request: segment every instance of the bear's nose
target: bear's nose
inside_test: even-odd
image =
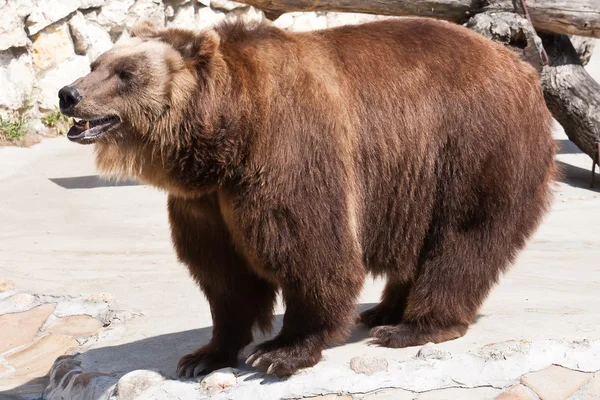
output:
[[[59,105],[62,112],[71,110],[74,107],[79,103],[82,97],[76,88],[70,86],[66,86],[59,90],[58,94],[59,100]]]

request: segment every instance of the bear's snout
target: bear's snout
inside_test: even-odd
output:
[[[59,104],[61,112],[66,113],[70,111],[81,101],[82,97],[78,90],[74,87],[70,86],[66,86],[59,90],[58,94],[59,100]]]

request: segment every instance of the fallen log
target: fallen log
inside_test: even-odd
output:
[[[509,45],[526,61],[533,65],[541,74],[541,81],[547,106],[555,118],[562,126],[569,139],[594,160],[598,149],[597,143],[600,139],[600,85],[588,74],[583,65],[580,56],[567,35],[560,35],[542,32],[538,37],[527,20],[513,13],[485,13],[477,15],[467,22],[467,27],[493,40]],[[547,66],[542,62],[541,49],[542,44],[550,60]]]
[[[595,41],[596,39],[588,37],[570,36],[570,40],[578,54],[581,62],[584,66],[588,64],[591,57],[593,53],[595,46]]]
[[[511,12],[520,11],[519,1],[509,0],[382,0],[374,1],[352,0],[239,0],[238,1],[255,7],[264,11],[267,16],[272,18],[287,12],[328,11],[362,13],[396,16],[422,16],[438,18],[452,21],[458,23],[464,23],[475,14],[487,12]],[[556,33],[600,38],[600,0],[528,0],[528,7],[535,29]]]

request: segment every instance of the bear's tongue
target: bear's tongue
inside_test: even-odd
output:
[[[105,131],[119,122],[118,117],[112,116],[108,116],[86,121],[88,120],[73,121],[73,125],[67,134],[68,138],[73,141],[79,141],[83,139],[95,139]]]
[[[78,121],[73,120],[73,125],[70,129],[67,134],[68,139],[79,139],[85,136],[85,131],[86,131],[90,128],[90,124],[89,121],[82,120]]]

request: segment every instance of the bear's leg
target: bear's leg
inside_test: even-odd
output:
[[[502,235],[500,230],[492,226],[486,226],[475,231],[467,232],[453,231],[449,228],[438,231],[439,235],[424,249],[419,268],[419,274],[410,290],[402,322],[392,326],[380,326],[373,329],[371,333],[376,344],[396,348],[420,345],[430,342],[438,343],[461,337],[465,334],[477,311],[502,271],[508,268],[518,247],[521,247],[522,239],[517,246],[511,239],[512,232],[506,232]]]
[[[357,319],[357,323],[361,323],[370,328],[383,325],[394,325],[401,322],[407,304],[407,300],[412,282],[403,282],[401,283],[389,278],[384,289],[381,302],[374,307],[361,313]]]
[[[192,377],[210,372],[223,367],[233,367],[237,365],[239,352],[253,340],[252,329],[255,324],[263,330],[269,330],[276,298],[276,287],[253,272],[235,251],[214,199],[190,200],[178,199],[170,197],[168,207],[173,242],[180,260],[187,265],[192,276],[197,282],[208,299],[213,320],[212,338],[209,343],[180,359],[177,369],[178,375],[184,377]]]
[[[350,262],[346,264],[335,264],[336,271],[323,271],[328,275],[321,277],[315,276],[310,280],[306,277],[298,279],[292,278],[284,282],[282,292],[286,307],[282,330],[274,339],[263,343],[257,346],[246,362],[259,370],[281,377],[291,375],[299,369],[314,366],[321,358],[322,350],[332,343],[342,341],[347,334],[354,308],[355,301],[364,280],[365,273],[362,264]]]

